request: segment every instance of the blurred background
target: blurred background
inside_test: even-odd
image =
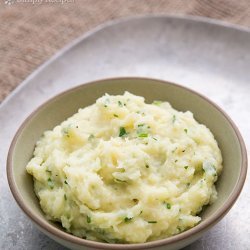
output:
[[[0,7],[0,102],[35,69],[68,43],[84,33],[100,24],[110,20],[137,15],[150,14],[181,14],[201,16],[212,18],[247,27],[250,27],[250,0],[141,0],[1,0]]]

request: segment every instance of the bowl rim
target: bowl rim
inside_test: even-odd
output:
[[[205,96],[187,87],[165,80],[155,78],[143,77],[138,77],[118,77],[106,78],[84,83],[64,91],[50,98],[34,110],[23,122],[17,131],[12,141],[8,152],[6,168],[8,183],[12,194],[17,203],[24,213],[39,227],[44,231],[64,241],[67,241],[73,244],[100,249],[108,249],[112,250],[119,249],[148,249],[160,246],[164,246],[176,243],[181,240],[184,240],[193,235],[197,235],[198,233],[208,229],[224,217],[236,201],[241,192],[246,178],[247,170],[247,153],[245,144],[239,130],[235,124],[225,111],[224,111],[215,103]],[[224,204],[208,218],[192,228],[179,234],[167,238],[144,243],[122,244],[106,243],[91,241],[77,237],[51,225],[48,220],[44,219],[38,218],[24,201],[21,196],[15,182],[12,161],[14,150],[19,136],[27,124],[38,112],[51,103],[60,98],[83,87],[98,84],[104,84],[111,81],[120,81],[129,80],[131,81],[136,80],[153,81],[158,83],[171,85],[191,93],[201,98],[211,105],[225,118],[232,128],[236,135],[238,141],[240,145],[241,161],[240,174],[232,192],[231,193]]]

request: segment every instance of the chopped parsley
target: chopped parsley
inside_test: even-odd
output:
[[[91,223],[91,217],[87,216],[86,221],[87,219],[87,223]]]
[[[158,222],[156,221],[148,221],[148,223],[154,224]]]
[[[47,183],[48,181],[48,185],[52,190],[54,187],[54,182],[50,179],[52,178],[48,178]]]
[[[126,222],[128,222],[132,220],[134,218],[132,217],[125,217],[124,220]]]
[[[127,133],[124,127],[120,127],[119,136],[120,137],[121,137],[127,134]]]
[[[167,209],[171,209],[171,204],[169,203],[165,203]]]
[[[188,132],[189,131],[185,128],[184,130],[186,134]]]
[[[116,114],[113,114],[114,117],[120,117]]]
[[[184,166],[185,170],[186,169],[190,166]]]

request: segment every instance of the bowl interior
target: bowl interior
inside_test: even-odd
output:
[[[16,193],[20,198],[37,217],[46,220],[44,215],[40,208],[38,200],[33,190],[33,181],[31,176],[27,174],[25,168],[32,155],[34,148],[36,142],[45,130],[51,129],[76,112],[80,107],[84,107],[94,103],[96,99],[106,93],[113,94],[121,94],[125,91],[129,91],[134,94],[144,96],[147,102],[150,103],[155,100],[169,101],[175,109],[182,111],[189,110],[193,112],[196,119],[207,126],[215,136],[223,155],[223,163],[224,167],[223,172],[216,185],[218,192],[218,198],[214,204],[206,208],[202,215],[202,221],[204,221],[213,213],[223,206],[234,189],[240,174],[241,162],[241,149],[239,141],[235,132],[227,118],[213,105],[208,101],[200,96],[188,90],[177,85],[170,84],[155,80],[150,79],[130,78],[123,79],[113,79],[105,80],[84,85],[64,93],[52,99],[36,111],[26,122],[19,131],[15,139],[12,153],[10,159],[10,163],[14,189]],[[58,224],[54,224],[50,222],[46,222],[61,228]]]

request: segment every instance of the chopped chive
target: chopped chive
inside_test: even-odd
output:
[[[185,128],[184,130],[186,134],[188,132],[189,131]]]
[[[119,136],[120,137],[121,137],[127,134],[127,133],[124,127],[120,127]]]
[[[66,194],[64,194],[64,195],[64,199],[66,202],[67,198]]]
[[[126,222],[128,222],[132,220],[134,218],[132,217],[125,217],[124,220]]]
[[[91,217],[87,216],[86,221],[87,219],[87,223],[91,223]]]
[[[154,137],[152,138],[156,141],[158,140]]]
[[[47,169],[46,172],[51,173],[52,171]]]
[[[148,134],[144,133],[142,133],[138,135],[138,137],[143,138],[149,137],[148,136]]]
[[[185,170],[186,169],[190,166],[184,166]]]
[[[145,125],[146,124],[139,124],[136,126],[141,127]]]
[[[114,117],[120,117],[116,114],[113,114]]]
[[[173,115],[172,120],[172,122],[173,124],[176,120],[176,115]]]
[[[148,223],[154,224],[158,222],[156,221],[148,221]]]

